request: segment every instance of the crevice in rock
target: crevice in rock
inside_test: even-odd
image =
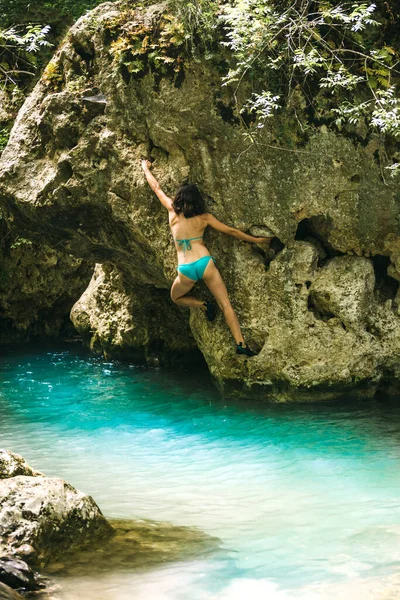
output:
[[[259,246],[253,246],[253,253],[259,256],[261,256],[265,266],[266,271],[268,271],[272,262],[273,262],[286,246],[276,237],[274,237],[271,242],[268,249],[264,250]]]
[[[395,298],[399,288],[399,282],[388,275],[387,270],[391,263],[390,258],[382,255],[376,255],[370,258],[374,267],[375,277],[375,291],[378,299],[382,302]]]
[[[176,76],[174,80],[174,87],[179,89],[183,84],[186,76],[185,73],[184,69],[180,69]]]
[[[284,245],[278,237],[274,237],[270,244],[268,253],[265,253],[265,266],[268,271],[271,263],[275,260],[285,247],[285,243]]]
[[[330,218],[324,215],[316,215],[309,218],[302,219],[298,224],[295,236],[295,240],[300,241],[307,241],[314,244],[317,248],[319,255],[319,266],[323,265],[327,259],[344,254],[333,247],[328,241],[328,237],[332,227],[332,223]]]
[[[365,328],[366,332],[375,337],[381,337],[380,332],[380,330],[372,323],[368,323]]]
[[[78,56],[85,62],[88,72],[92,66],[95,53],[95,49],[93,43],[88,40],[89,49],[85,48],[75,39],[73,42],[73,47]]]
[[[240,125],[240,119],[235,115],[233,106],[229,104],[224,103],[222,99],[220,98],[219,94],[215,94],[215,106],[223,121],[231,125]]]
[[[333,318],[335,318],[335,316],[332,312],[323,311],[315,305],[314,299],[312,298],[312,294],[309,294],[307,303],[307,307],[309,311],[314,313],[316,319],[321,320],[325,322]],[[343,324],[344,328],[346,327]]]
[[[83,114],[83,122],[87,125],[96,117],[104,115],[106,104],[98,102],[93,102],[83,99],[81,104],[84,106],[85,110]]]
[[[60,162],[58,166],[59,166],[58,172],[61,181],[67,181],[72,177],[73,173],[73,169],[71,165],[68,161],[64,160],[65,161]]]

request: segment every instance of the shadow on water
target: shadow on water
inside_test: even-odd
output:
[[[85,414],[95,423],[108,422],[115,425],[148,417],[153,422],[179,428],[180,433],[205,433],[208,438],[251,436],[255,440],[265,441],[276,436],[284,436],[286,445],[306,443],[318,446],[319,440],[332,450],[346,442],[351,446],[366,437],[370,442],[382,436],[400,440],[400,397],[387,397],[382,393],[372,399],[342,398],[335,402],[271,403],[242,399],[223,399],[216,390],[207,369],[198,364],[192,369],[156,369],[115,360],[110,362],[78,345],[44,344],[15,345],[4,349],[0,357],[0,384],[13,377],[19,386],[11,391],[19,392],[32,403],[31,410],[25,410],[19,416],[26,420],[42,418],[51,419],[51,395],[57,387],[57,413],[53,416],[58,420],[61,415],[77,427],[89,426]],[[4,385],[0,391],[0,406],[5,410],[7,403],[7,390]],[[77,413],[83,414],[82,423],[76,422]]]

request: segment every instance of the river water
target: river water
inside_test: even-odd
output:
[[[276,600],[293,599],[387,600],[400,597],[400,429],[400,402],[383,398],[362,403],[353,401],[329,404],[275,405],[230,402],[219,399],[206,373],[151,371],[132,365],[105,361],[76,348],[42,349],[27,347],[10,350],[0,360],[0,445],[23,455],[32,466],[51,476],[62,477],[77,488],[92,495],[106,516],[127,519],[144,518],[199,528],[205,534],[219,538],[219,550],[208,555],[101,574],[54,575],[61,587],[54,597],[64,600]]]

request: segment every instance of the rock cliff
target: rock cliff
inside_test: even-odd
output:
[[[14,241],[10,241],[6,233],[0,248],[0,343],[21,342],[36,338],[57,337],[64,334],[69,335],[73,329],[70,325],[68,315],[76,299],[85,289],[90,279],[93,266],[79,258],[42,243],[34,242],[13,232]]]
[[[74,306],[73,321],[93,345],[112,353],[131,348],[149,354],[152,343],[164,352],[199,347],[219,388],[227,395],[284,400],[329,399],[348,390],[371,396],[384,381],[395,385],[399,381],[400,329],[398,282],[400,278],[400,199],[397,187],[390,181],[384,182],[374,156],[374,141],[361,145],[324,127],[310,126],[301,147],[281,147],[280,128],[290,129],[290,115],[283,115],[262,130],[258,144],[249,145],[233,115],[232,89],[220,87],[221,59],[190,60],[177,40],[165,4],[129,10],[107,2],[76,22],[19,114],[1,160],[0,195],[4,213],[22,233],[51,247],[61,243],[64,251],[80,259],[101,264],[83,298]],[[185,178],[199,184],[211,210],[219,219],[245,231],[274,231],[273,253],[208,231],[205,239],[225,280],[247,340],[260,353],[252,359],[238,358],[221,314],[212,325],[195,309],[191,315],[169,303],[168,291],[175,274],[175,255],[166,215],[145,182],[139,163],[144,154],[156,159],[154,173],[170,196]],[[206,290],[199,284],[197,294],[206,297]]]

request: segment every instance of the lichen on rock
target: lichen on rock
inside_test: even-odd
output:
[[[77,21],[53,59],[53,69],[45,74],[21,110],[0,163],[0,195],[4,213],[20,229],[51,247],[61,243],[63,250],[80,259],[104,265],[101,286],[97,274],[73,312],[73,320],[91,344],[114,356],[126,347],[146,354],[153,340],[163,340],[165,352],[172,348],[174,337],[181,348],[196,342],[223,394],[280,401],[331,398],[349,390],[362,395],[372,395],[383,379],[399,380],[400,324],[396,295],[399,278],[400,237],[398,192],[393,181],[383,182],[371,151],[322,126],[310,125],[301,149],[285,149],[275,143],[278,125],[290,131],[288,114],[268,123],[260,133],[259,144],[249,146],[238,123],[227,117],[233,96],[229,86],[220,91],[220,73],[214,61],[191,59],[169,35],[164,5],[126,10],[117,3],[105,3]],[[154,173],[170,196],[185,178],[199,184],[212,212],[223,221],[245,231],[274,232],[275,254],[208,231],[205,238],[224,278],[247,341],[260,353],[249,360],[234,355],[235,347],[221,315],[211,324],[200,311],[193,310],[190,319],[191,334],[187,334],[188,314],[168,303],[168,290],[175,275],[175,254],[166,216],[144,181],[139,158],[150,154],[155,160]],[[157,68],[149,50],[165,34],[162,54],[165,68]],[[98,95],[105,96],[106,103],[83,100]],[[388,260],[383,273],[376,257]]]

